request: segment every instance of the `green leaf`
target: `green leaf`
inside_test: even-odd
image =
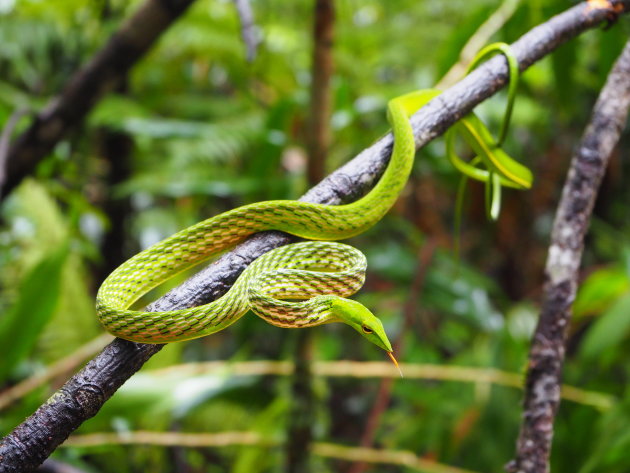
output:
[[[627,396],[624,400],[615,406],[599,419],[596,425],[588,431],[589,439],[589,454],[582,463],[579,473],[605,472],[610,473],[623,472],[627,471],[627,453],[630,447],[630,432],[627,427],[630,420],[630,411]]]
[[[31,269],[22,282],[16,302],[6,315],[0,319],[0,345],[3,351],[3,362],[0,366],[0,382],[5,379],[18,362],[29,354],[42,330],[53,314],[59,299],[60,280],[63,267],[68,254],[68,244],[63,244],[55,251],[45,256]]]
[[[620,297],[630,289],[630,279],[623,268],[616,267],[608,267],[596,271],[589,275],[580,288],[573,306],[573,312],[575,317],[580,317],[600,314],[606,310]]]
[[[261,434],[263,438],[272,440],[280,436],[284,418],[287,414],[288,405],[286,397],[279,397],[256,417],[252,419],[251,426],[252,430]],[[277,459],[270,455],[269,447],[259,447],[245,450],[237,459],[232,470],[235,473],[251,473],[263,471],[267,471]]]
[[[630,330],[630,292],[616,301],[593,325],[585,337],[581,351],[581,355],[586,358],[592,358],[598,355],[605,349],[613,348],[620,344],[625,338]]]
[[[122,129],[128,120],[132,120],[133,118],[142,119],[148,116],[148,111],[135,101],[126,96],[118,95],[110,95],[102,100],[95,108],[89,116],[89,124],[94,127],[105,126],[117,129]]]

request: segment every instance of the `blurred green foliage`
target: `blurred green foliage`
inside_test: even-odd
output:
[[[304,138],[309,89],[312,1],[252,0],[261,47],[254,63],[247,64],[234,5],[228,0],[197,0],[131,73],[123,93],[108,96],[96,106],[86,122],[56,148],[2,206],[0,321],[0,386],[8,387],[39,372],[99,334],[91,303],[104,269],[121,263],[102,246],[114,231],[127,257],[183,227],[236,206],[263,199],[299,197],[306,189]],[[537,313],[549,230],[570,154],[582,131],[599,88],[628,35],[627,19],[609,29],[588,32],[525,72],[506,148],[536,172],[533,191],[507,194],[500,222],[490,225],[484,220],[482,188],[472,186],[462,239],[464,260],[459,266],[451,256],[453,206],[458,176],[445,160],[440,139],[419,153],[411,182],[396,208],[376,227],[353,241],[370,259],[368,282],[358,297],[381,317],[391,337],[402,339],[401,361],[496,368],[523,373]],[[554,472],[628,471],[630,400],[627,391],[630,319],[630,188],[621,182],[630,165],[616,154],[605,180],[584,257],[582,285],[575,304],[575,320],[570,328],[565,383],[612,395],[618,400],[606,413],[571,401],[562,403],[554,439]],[[434,2],[338,0],[336,22],[333,137],[327,168],[331,171],[387,131],[384,107],[389,98],[416,88],[430,87],[457,61],[463,44],[501,4],[495,0]],[[284,439],[290,396],[288,377],[160,374],[153,369],[194,361],[287,359],[294,351],[285,332],[249,315],[227,330],[208,338],[168,346],[114,396],[97,416],[80,427],[80,433],[143,430],[195,432],[252,431],[279,442]],[[377,447],[410,450],[423,457],[475,471],[499,471],[513,453],[520,417],[520,393],[514,389],[473,383],[402,380],[394,383],[392,401],[375,433]],[[140,3],[106,0],[92,2],[5,0],[0,6],[0,124],[17,109],[40,110]],[[61,448],[54,456],[90,471],[203,471],[280,472],[283,450],[235,446],[222,449],[104,446],[95,449]],[[317,379],[316,439],[357,446],[378,389],[378,381],[349,378]],[[384,356],[341,325],[315,329],[315,357],[320,360],[382,360]],[[487,40],[511,41],[568,6],[564,0],[522,2],[500,32]],[[5,409],[0,418],[0,433],[6,433],[37,407],[63,379],[57,379]],[[496,127],[504,110],[501,99],[492,99],[479,108],[485,120]],[[122,134],[134,145],[128,157],[105,153],[109,141]],[[315,458],[314,472],[341,471],[348,464]],[[421,267],[419,255],[425,245],[436,245],[429,267]],[[107,210],[111,203],[127,203],[127,214],[114,217]],[[422,287],[410,290],[419,271],[425,271]],[[115,159],[123,159],[129,169],[116,172]],[[374,467],[371,471],[404,471],[402,467]],[[29,124],[22,118],[17,133]],[[621,149],[630,141],[624,134]]]

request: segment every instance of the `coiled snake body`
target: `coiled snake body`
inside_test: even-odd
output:
[[[179,272],[210,258],[259,231],[278,230],[311,240],[336,240],[350,237],[361,233],[380,220],[393,204],[406,182],[412,166],[415,152],[414,136],[407,117],[428,100],[427,96],[421,91],[392,100],[388,106],[389,118],[395,137],[392,157],[382,177],[368,194],[351,204],[334,206],[293,201],[269,201],[246,205],[216,216],[185,229],[134,256],[111,273],[99,289],[97,297],[97,314],[104,327],[115,336],[139,342],[162,343],[197,338],[221,330],[238,319],[250,308],[268,322],[281,327],[305,327],[339,320],[350,325],[371,341],[391,353],[391,347],[380,321],[364,306],[345,298],[358,290],[363,283],[366,264],[363,254],[348,245],[330,242],[304,242],[278,248],[257,259],[239,278],[236,284],[222,297],[208,304],[188,309],[165,312],[148,312],[129,310],[130,306],[141,296]],[[290,302],[282,299],[305,299],[303,302]]]
[[[345,298],[356,292],[364,283],[366,258],[357,250],[347,245],[331,242],[303,242],[278,248],[260,257],[245,270],[227,294],[211,303],[187,309],[164,312],[145,312],[128,309],[138,298],[174,275],[214,256],[259,231],[279,230],[310,240],[338,240],[360,234],[380,220],[393,204],[408,179],[415,154],[414,136],[408,117],[439,93],[434,90],[421,90],[391,100],[388,105],[388,117],[394,136],[392,155],[383,176],[368,194],[352,204],[333,206],[293,201],[269,201],[246,205],[216,216],[183,230],[131,258],[107,277],[97,293],[97,314],[104,327],[115,336],[138,342],[161,343],[192,339],[219,331],[236,321],[250,309],[272,325],[289,328],[307,327],[330,322],[345,322],[368,340],[387,351],[393,359],[391,345],[379,319],[360,303]],[[462,135],[478,154],[477,162],[486,163],[506,186],[525,187],[531,183],[531,173],[492,144],[489,132],[472,115],[455,125],[467,128]],[[461,171],[476,179],[488,180],[490,175],[451,158]],[[510,80],[516,80],[517,67],[511,66]]]

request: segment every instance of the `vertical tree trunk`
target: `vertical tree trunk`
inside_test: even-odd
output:
[[[286,464],[286,472],[291,473],[310,473],[311,469],[311,454],[310,450],[313,439],[313,425],[315,421],[314,409],[315,401],[315,396],[313,388],[312,360],[313,342],[312,332],[307,329],[298,330],[293,338],[296,344],[294,352],[295,368],[291,385],[291,405],[289,419]]]
[[[325,164],[330,141],[331,90],[330,86],[333,68],[332,50],[335,13],[334,8],[334,0],[315,0],[314,23],[313,35],[314,41],[313,47],[310,115],[307,128],[308,180],[311,186],[322,180],[325,174]],[[313,342],[311,331],[305,330],[296,332],[295,369],[292,385],[292,405],[288,433],[286,473],[310,473],[310,449],[313,438],[314,411],[315,397],[313,389],[313,377],[311,367]]]
[[[133,141],[127,134],[107,129],[103,132],[102,155],[109,164],[109,172],[107,178],[107,195],[103,207],[110,221],[110,226],[105,235],[102,246],[103,263],[100,277],[103,279],[130,256],[126,250],[126,225],[131,209],[129,198],[117,198],[113,196],[113,188],[128,179],[130,172],[130,163]]]
[[[332,102],[331,81],[333,70],[333,59],[332,55],[334,23],[335,19],[334,0],[315,0],[314,39],[311,81],[311,102],[307,133],[308,161],[308,180],[310,185],[314,185],[325,176],[325,164],[331,138],[330,125],[330,119]]]
[[[117,267],[128,258],[132,251],[127,251],[126,244],[128,240],[126,226],[131,209],[130,198],[115,198],[114,193],[115,187],[128,179],[131,172],[131,162],[133,146],[133,139],[126,133],[106,128],[102,130],[100,146],[100,154],[108,164],[108,171],[105,184],[106,191],[102,207],[109,220],[111,225],[105,234],[102,247],[103,262],[99,271],[99,281],[103,280]],[[124,94],[127,89],[126,78],[117,92]]]
[[[554,423],[560,401],[560,383],[565,354],[565,338],[572,314],[571,307],[575,298],[584,243],[595,201],[611,154],[618,141],[627,119],[630,102],[630,42],[628,42],[612,70],[594,108],[590,122],[573,157],[555,217],[546,265],[544,291],[540,316],[530,349],[522,422],[514,460],[507,465],[506,470],[512,473],[546,473],[550,471],[549,460],[554,430]]]

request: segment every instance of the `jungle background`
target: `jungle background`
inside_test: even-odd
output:
[[[220,333],[198,340],[168,345],[131,378],[92,420],[87,421],[52,458],[85,472],[169,472],[388,471],[467,472],[500,471],[513,454],[521,414],[522,382],[530,340],[537,318],[550,228],[571,153],[581,135],[595,99],[629,32],[623,16],[616,25],[583,34],[523,73],[506,150],[534,171],[535,183],[531,191],[508,191],[497,223],[485,219],[483,186],[470,184],[461,235],[461,258],[454,257],[454,208],[459,176],[445,158],[442,138],[418,152],[411,180],[394,209],[373,229],[350,241],[369,257],[368,280],[357,298],[382,319],[408,377],[399,380],[366,362],[345,370],[339,360],[386,362],[384,354],[344,325],[325,326],[300,333],[274,328],[251,314]],[[0,436],[7,433],[33,411],[107,340],[92,309],[95,293],[105,276],[128,257],[182,228],[239,205],[262,200],[297,198],[322,176],[308,167],[314,9],[312,0],[252,0],[258,49],[248,62],[235,3],[224,0],[197,0],[134,68],[116,93],[106,96],[80,125],[2,202],[0,240]],[[568,6],[566,1],[454,0],[446,2],[414,1],[336,0],[333,28],[330,139],[322,166],[327,174],[388,131],[385,108],[389,98],[441,82],[471,39],[509,42]],[[580,389],[566,391],[556,423],[552,465],[556,472],[628,471],[630,408],[627,392],[630,319],[630,188],[627,184],[629,136],[625,133],[604,179],[588,238],[568,344],[564,383]],[[0,5],[0,124],[15,120],[14,136],[29,125],[29,114],[42,108],[141,2],[1,0]],[[505,96],[500,94],[476,109],[494,130],[501,121]],[[350,458],[342,447],[368,446],[376,457]],[[292,375],[281,361],[310,361],[315,364]],[[493,14],[501,20],[486,38],[478,28]],[[10,389],[31,380],[33,386],[10,398]],[[192,443],[182,434],[215,434]],[[196,371],[197,362],[217,362]],[[161,287],[146,303],[165,292]],[[123,446],[123,438],[139,440]]]

